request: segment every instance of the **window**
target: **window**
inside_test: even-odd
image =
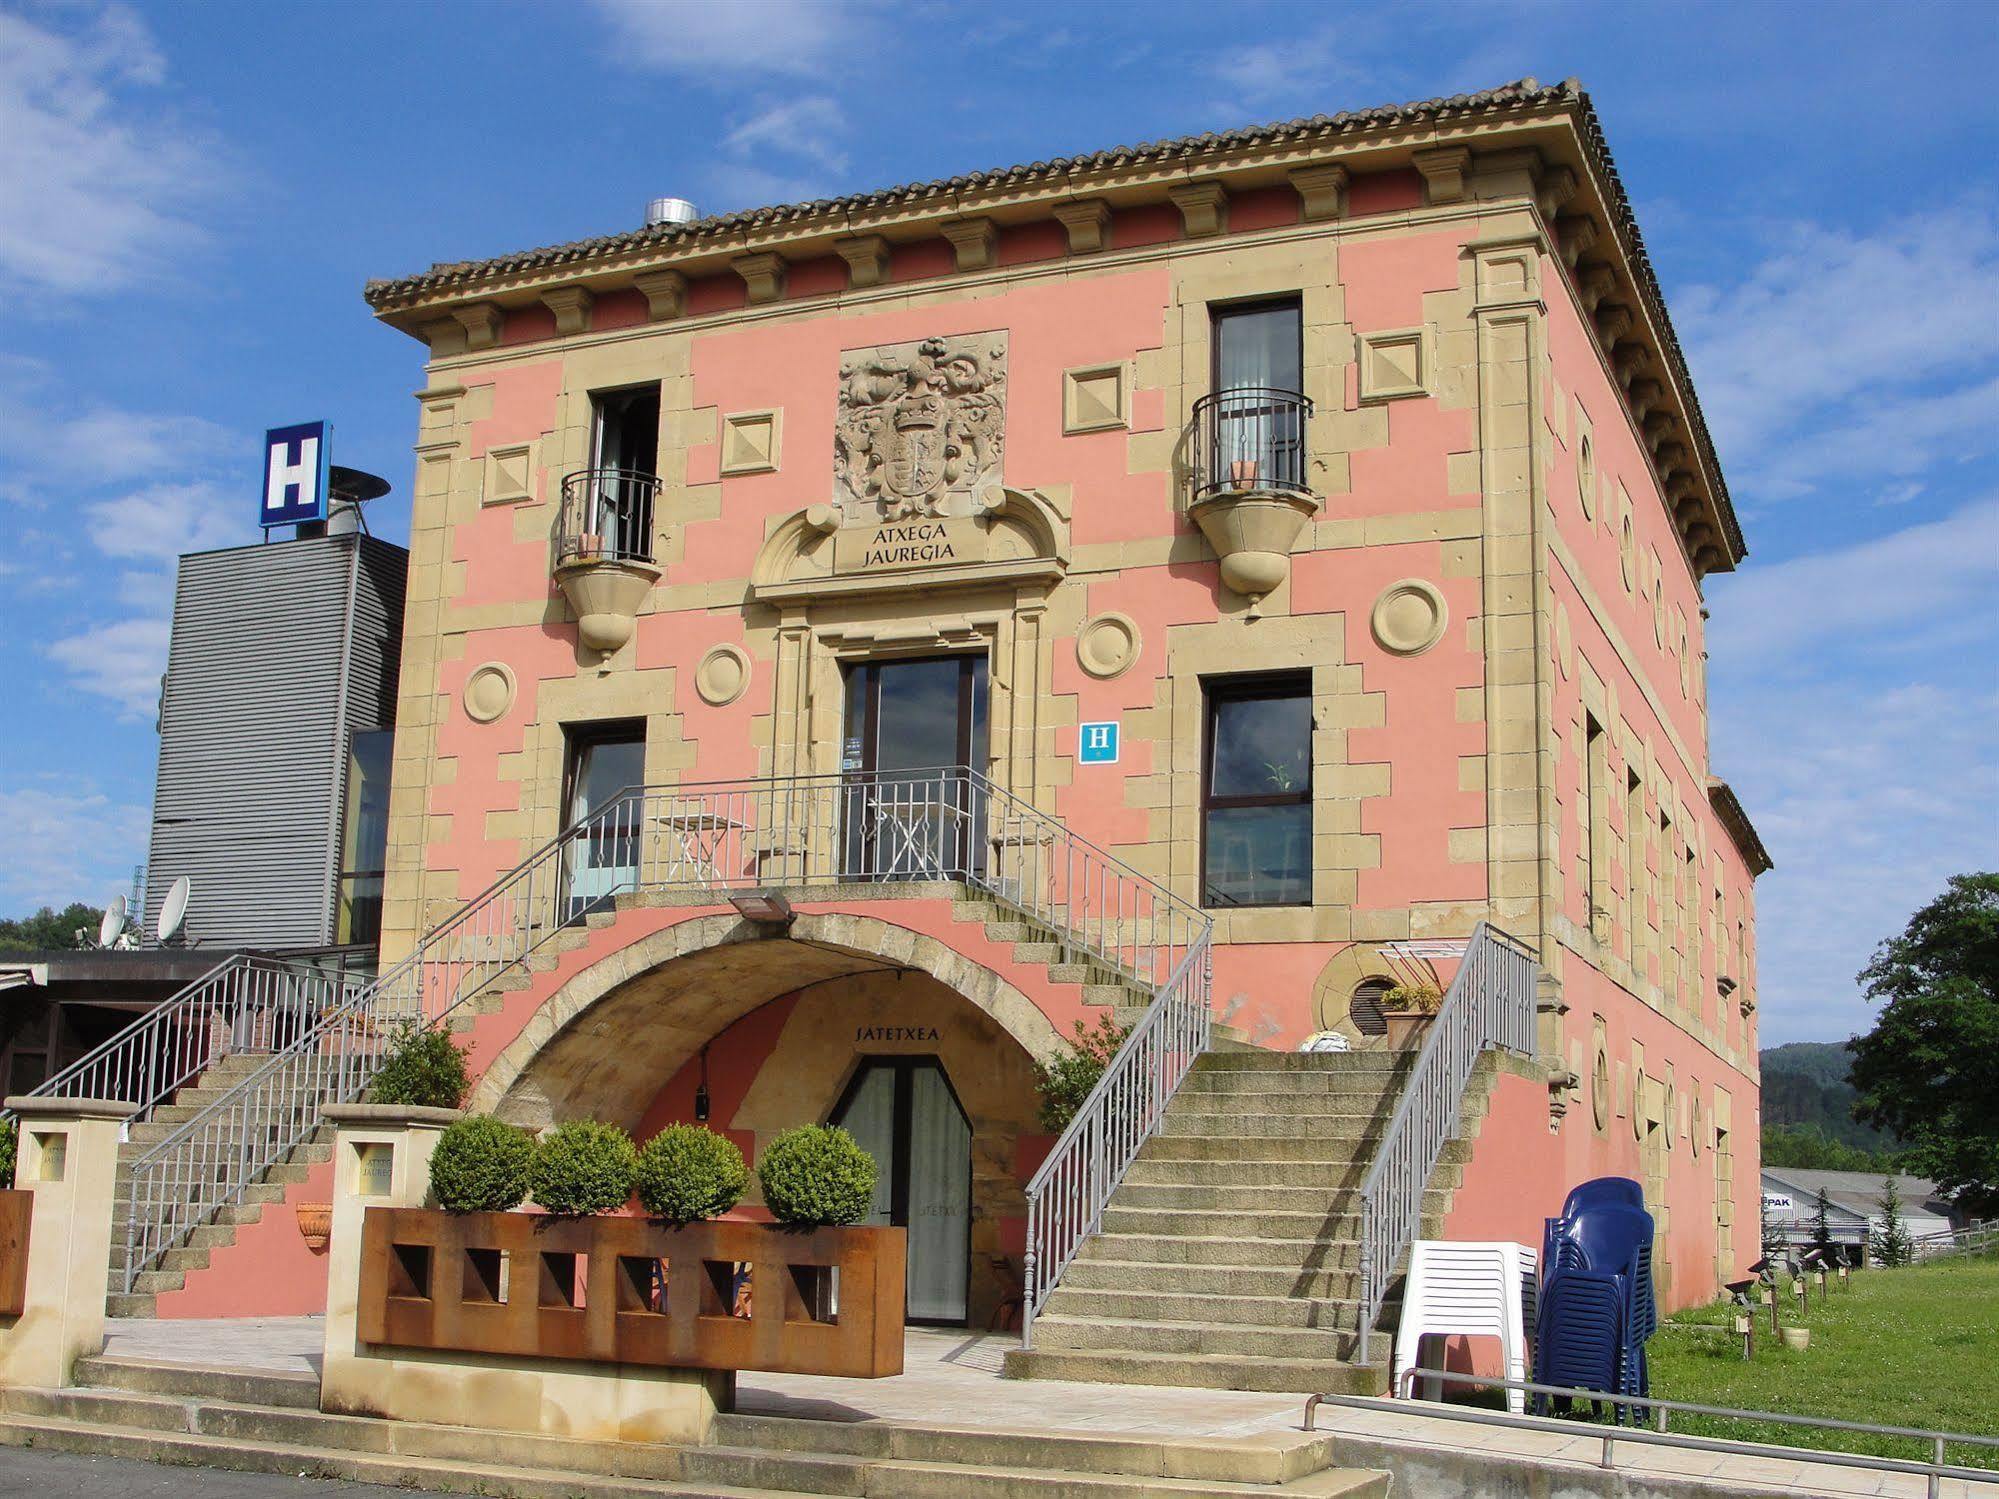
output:
[[[336,941],[342,944],[372,944],[379,940],[387,832],[393,729],[357,731],[350,737],[336,915]]]
[[[1208,906],[1274,906],[1311,903],[1312,789],[1312,718],[1309,680],[1263,678],[1209,685],[1204,753],[1203,900]]]
[[[1302,372],[1302,313],[1300,301],[1293,298],[1214,309],[1212,320],[1214,414],[1208,483],[1307,488],[1304,467]]]
[[[1583,792],[1580,809],[1584,866],[1583,889],[1585,904],[1585,923],[1593,935],[1600,934],[1599,921],[1608,903],[1607,870],[1602,847],[1606,830],[1604,801],[1608,775],[1607,742],[1602,725],[1587,712],[1584,719]]]
[[[1366,979],[1356,986],[1350,1002],[1350,1017],[1357,1033],[1363,1036],[1386,1035],[1387,1027],[1382,1011],[1388,993],[1396,986],[1394,980],[1386,977],[1374,976]]]
[[[1649,913],[1643,892],[1642,878],[1645,867],[1644,839],[1645,835],[1644,800],[1641,780],[1636,771],[1627,771],[1625,830],[1626,844],[1627,957],[1635,969],[1640,968]]]
[[[644,724],[616,722],[569,727],[564,804],[565,827],[584,824],[565,852],[571,919],[603,904],[618,893],[636,887],[638,856],[638,808],[632,798],[621,798],[618,793],[644,784]]]

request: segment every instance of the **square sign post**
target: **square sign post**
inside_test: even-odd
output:
[[[267,530],[280,526],[323,522],[327,515],[329,448],[327,423],[320,421],[269,429],[266,435],[263,496],[259,523]]]
[[[1120,724],[1116,721],[1080,724],[1079,728],[1078,751],[1078,764],[1116,764],[1119,758]]]

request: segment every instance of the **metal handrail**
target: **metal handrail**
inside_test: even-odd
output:
[[[1303,1424],[1307,1433],[1316,1430],[1316,1410],[1323,1404],[1408,1415],[1408,1392],[1417,1378],[1444,1380],[1483,1389],[1498,1389],[1652,1410],[1654,1429],[1614,1424],[1595,1431],[1603,1443],[1598,1465],[1606,1469],[1614,1467],[1614,1443],[1620,1440],[1754,1457],[1776,1457],[1925,1475],[1930,1499],[1938,1495],[1941,1478],[1949,1477],[1989,1484],[1994,1481],[1993,1470],[1948,1464],[1943,1458],[1947,1445],[1969,1445],[1999,1449],[1999,1437],[1847,1421],[1841,1419],[1722,1407],[1421,1367],[1405,1370],[1403,1398],[1318,1393],[1307,1398]],[[1668,1433],[1665,1425],[1672,1411],[1723,1418],[1752,1420],[1931,1442],[1935,1456],[1932,1461],[1889,1458],[1854,1452]],[[1576,1436],[1576,1422],[1557,1418],[1521,1415],[1425,1401],[1419,1414],[1495,1426]]]
[[[1314,404],[1300,392],[1275,388],[1238,386],[1217,391],[1198,399],[1193,407],[1197,471],[1194,477],[1196,499],[1234,489],[1310,493],[1305,431]]]
[[[653,520],[660,481],[656,475],[622,468],[600,467],[570,473],[563,478],[555,536],[556,564],[604,560],[653,563]]]
[[[327,1009],[287,1047],[134,1160],[128,1191],[126,1287],[291,1153],[315,1130],[321,1107],[357,1097],[372,1079],[398,1025],[436,1026],[554,937],[634,891],[812,887],[863,881],[954,881],[977,889],[1037,927],[1065,955],[1154,993],[1180,995],[1164,1028],[1150,1014],[1119,1056],[1148,1048],[1169,1094],[1191,1060],[1187,1047],[1206,1044],[1208,916],[984,776],[961,766],[923,770],[702,782],[626,789],[537,850],[429,932],[406,958],[343,1003]]]
[[[1368,1362],[1372,1329],[1386,1297],[1390,1276],[1419,1233],[1422,1197],[1445,1146],[1457,1133],[1464,1091],[1483,1052],[1497,1046],[1531,1058],[1535,1051],[1536,961],[1533,949],[1482,921],[1473,931],[1360,1190],[1361,1207],[1359,1359]]]
[[[286,1045],[310,1023],[309,1017],[342,1004],[363,976],[349,973],[345,961],[329,966],[312,955],[321,952],[346,954],[350,949],[308,949],[288,956],[265,952],[235,952],[29,1091],[29,1096],[107,1099],[134,1103],[126,1123],[141,1123],[226,1055],[265,1052]]]

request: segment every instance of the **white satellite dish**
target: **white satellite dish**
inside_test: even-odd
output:
[[[122,893],[113,898],[101,918],[97,943],[101,947],[110,947],[120,938],[124,931],[127,917],[127,899]]]
[[[157,921],[157,939],[162,944],[169,944],[181,935],[184,926],[192,889],[190,877],[183,875],[173,882],[163,902]]]

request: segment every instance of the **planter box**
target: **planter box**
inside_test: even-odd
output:
[[[795,1232],[752,1222],[716,1221],[677,1229],[632,1216],[565,1219],[526,1213],[451,1214],[431,1209],[368,1208],[363,1224],[357,1332],[363,1344],[496,1355],[711,1370],[776,1372],[867,1378],[903,1372],[906,1234],[901,1228],[851,1227]]]
[[[1390,1049],[1398,1051],[1419,1049],[1429,1025],[1436,1019],[1435,1013],[1426,1011],[1397,1011],[1383,1010],[1381,1014],[1386,1026],[1386,1036]]]
[[[34,1193],[22,1190],[0,1190],[0,1317],[19,1317],[25,1312],[30,1225]]]

